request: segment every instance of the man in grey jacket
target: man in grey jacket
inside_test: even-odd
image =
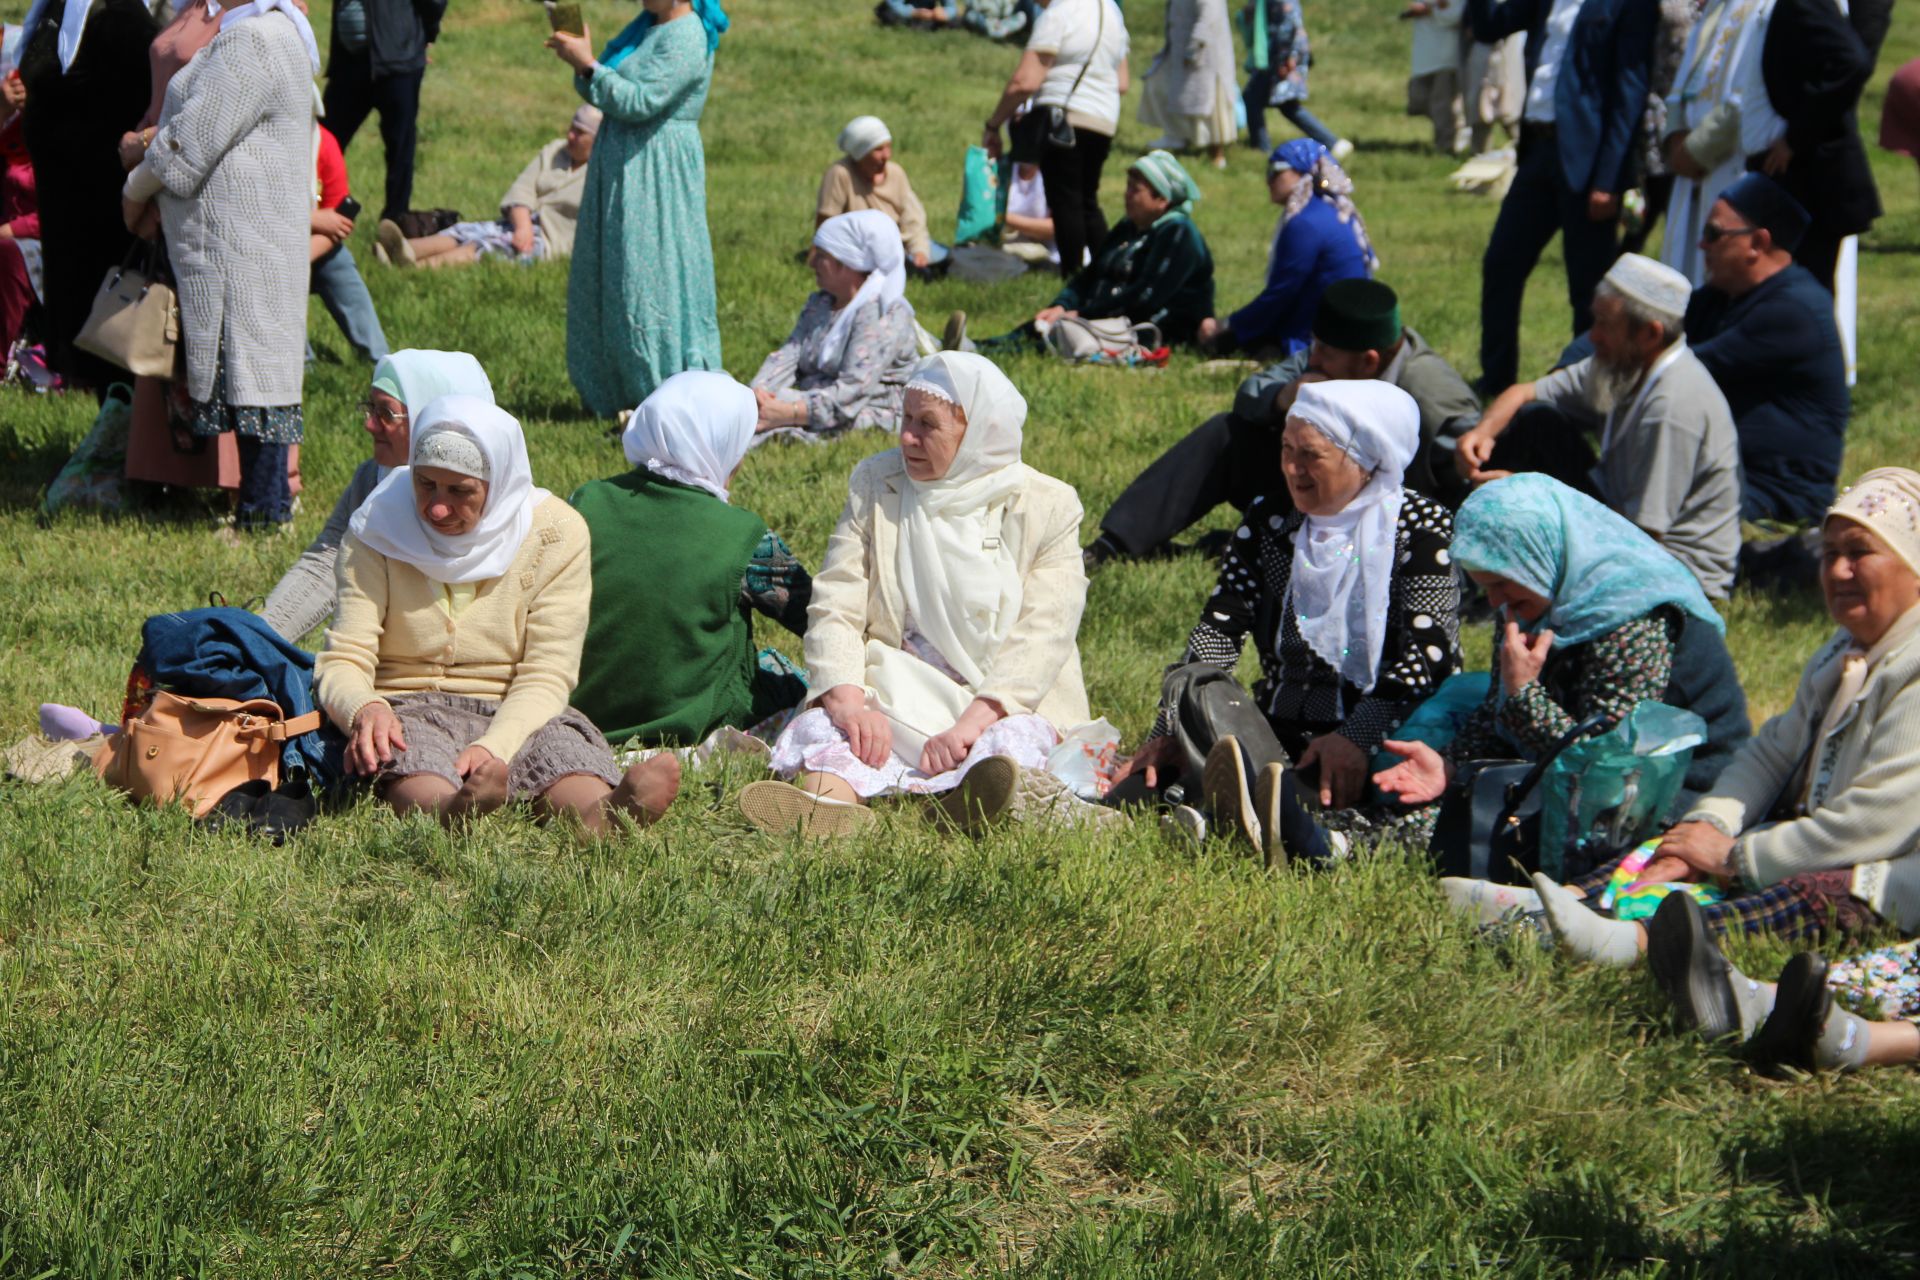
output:
[[[1309,380],[1377,378],[1404,389],[1419,405],[1424,447],[1406,473],[1407,487],[1455,506],[1465,496],[1466,486],[1453,469],[1452,458],[1456,437],[1479,421],[1480,404],[1460,374],[1413,330],[1402,326],[1397,295],[1384,282],[1350,278],[1327,286],[1316,311],[1312,346],[1244,380],[1231,410],[1207,420],[1147,468],[1116,500],[1101,521],[1101,534],[1084,551],[1089,571],[1110,559],[1151,554],[1225,501],[1243,511],[1257,496],[1286,497],[1279,469],[1279,436],[1300,384]]]

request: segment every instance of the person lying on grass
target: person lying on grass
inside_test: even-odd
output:
[[[352,518],[339,565],[339,610],[315,665],[315,699],[348,737],[347,770],[372,780],[380,797],[401,813],[422,809],[450,823],[485,814],[513,799],[531,799],[542,814],[569,816],[591,833],[604,832],[617,814],[643,824],[660,817],[678,791],[681,767],[670,753],[652,757],[619,774],[607,741],[585,716],[566,705],[578,677],[591,591],[588,526],[569,505],[534,485],[519,422],[483,398],[455,395],[433,401],[412,425],[409,466],[391,472]]]

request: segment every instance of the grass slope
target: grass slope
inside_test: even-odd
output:
[[[278,850],[196,830],[179,815],[130,810],[89,781],[0,794],[0,1275],[1185,1276],[1207,1274],[1910,1274],[1918,1199],[1902,1169],[1920,1136],[1920,1088],[1906,1072],[1780,1087],[1668,1032],[1645,981],[1483,946],[1443,914],[1420,869],[1389,858],[1318,877],[1261,875],[1220,847],[1196,857],[1164,847],[1147,824],[1118,838],[937,839],[906,813],[841,848],[761,839],[723,801],[744,777],[720,768],[695,777],[667,822],[630,842],[586,849],[513,816],[461,841],[361,806]],[[860,0],[738,0],[704,125],[726,361],[742,377],[783,335],[809,283],[792,261],[838,125],[866,110],[886,117],[938,227],[956,205],[959,149],[975,137],[1014,53],[970,38],[878,31]],[[219,547],[193,517],[35,522],[36,495],[88,424],[85,403],[0,393],[0,731],[25,734],[41,699],[110,708],[149,612],[266,591],[294,546]],[[1494,206],[1448,193],[1419,123],[1398,115],[1407,53],[1393,3],[1314,7],[1316,110],[1355,140],[1359,199],[1413,324],[1472,373],[1478,262]],[[622,465],[599,424],[581,417],[564,374],[564,268],[402,276],[375,268],[366,226],[354,240],[393,343],[473,350],[528,428],[538,478],[558,492]],[[418,201],[483,212],[574,103],[529,4],[476,0],[456,5],[426,83]],[[1031,401],[1028,459],[1075,484],[1095,515],[1155,453],[1228,399],[1234,382],[1183,356],[1161,375],[1076,372],[1034,359],[1011,368]],[[1913,168],[1875,152],[1888,213],[1862,248],[1862,370],[1848,469],[1911,460],[1920,221]],[[1193,557],[1111,569],[1093,583],[1082,637],[1093,703],[1135,738],[1210,576]],[[883,439],[756,454],[735,492],[817,564],[851,465]],[[316,528],[365,447],[352,411],[367,378],[316,306],[302,536]],[[1758,713],[1779,710],[1824,626],[1816,602],[1738,598],[1730,610],[1733,646]],[[1227,174],[1198,169],[1224,309],[1257,288],[1272,224],[1254,156],[1238,149]],[[1046,279],[987,289],[946,282],[910,293],[930,324],[963,305],[982,332],[1012,325],[1049,297]],[[1566,336],[1559,259],[1550,253],[1528,299],[1526,363],[1542,366]],[[1920,49],[1920,26],[1903,10],[1861,114],[1875,121],[1886,76]],[[379,190],[378,134],[370,128],[349,155],[363,199]],[[1159,13],[1134,3],[1136,79],[1158,42]],[[602,39],[631,11],[595,0],[588,13]],[[1769,974],[1786,949],[1744,946],[1736,957]],[[1148,138],[1128,107],[1121,154]]]

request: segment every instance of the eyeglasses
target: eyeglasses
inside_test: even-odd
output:
[[[1760,229],[1752,226],[1736,227],[1723,227],[1709,222],[1703,226],[1702,237],[1702,244],[1713,244],[1725,237],[1750,234]]]
[[[370,418],[376,418],[387,427],[398,427],[407,425],[409,418],[408,412],[403,408],[397,411],[381,406],[377,406],[370,399],[361,401],[358,407],[363,416]]]

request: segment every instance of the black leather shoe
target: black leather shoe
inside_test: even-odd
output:
[[[1828,962],[1818,954],[1804,952],[1792,956],[1779,977],[1773,1010],[1746,1046],[1746,1057],[1758,1071],[1770,1073],[1787,1066],[1810,1073],[1814,1068],[1815,1049],[1831,1011],[1832,999],[1827,983]]]
[[[222,796],[213,808],[198,821],[210,830],[217,830],[232,824],[250,828],[258,803],[270,794],[266,780],[253,780],[239,785]]]
[[[1682,1030],[1693,1030],[1709,1041],[1738,1034],[1741,1028],[1730,980],[1732,967],[1715,944],[1698,903],[1689,894],[1675,890],[1663,899],[1647,924],[1647,957],[1651,974],[1668,999]]]

